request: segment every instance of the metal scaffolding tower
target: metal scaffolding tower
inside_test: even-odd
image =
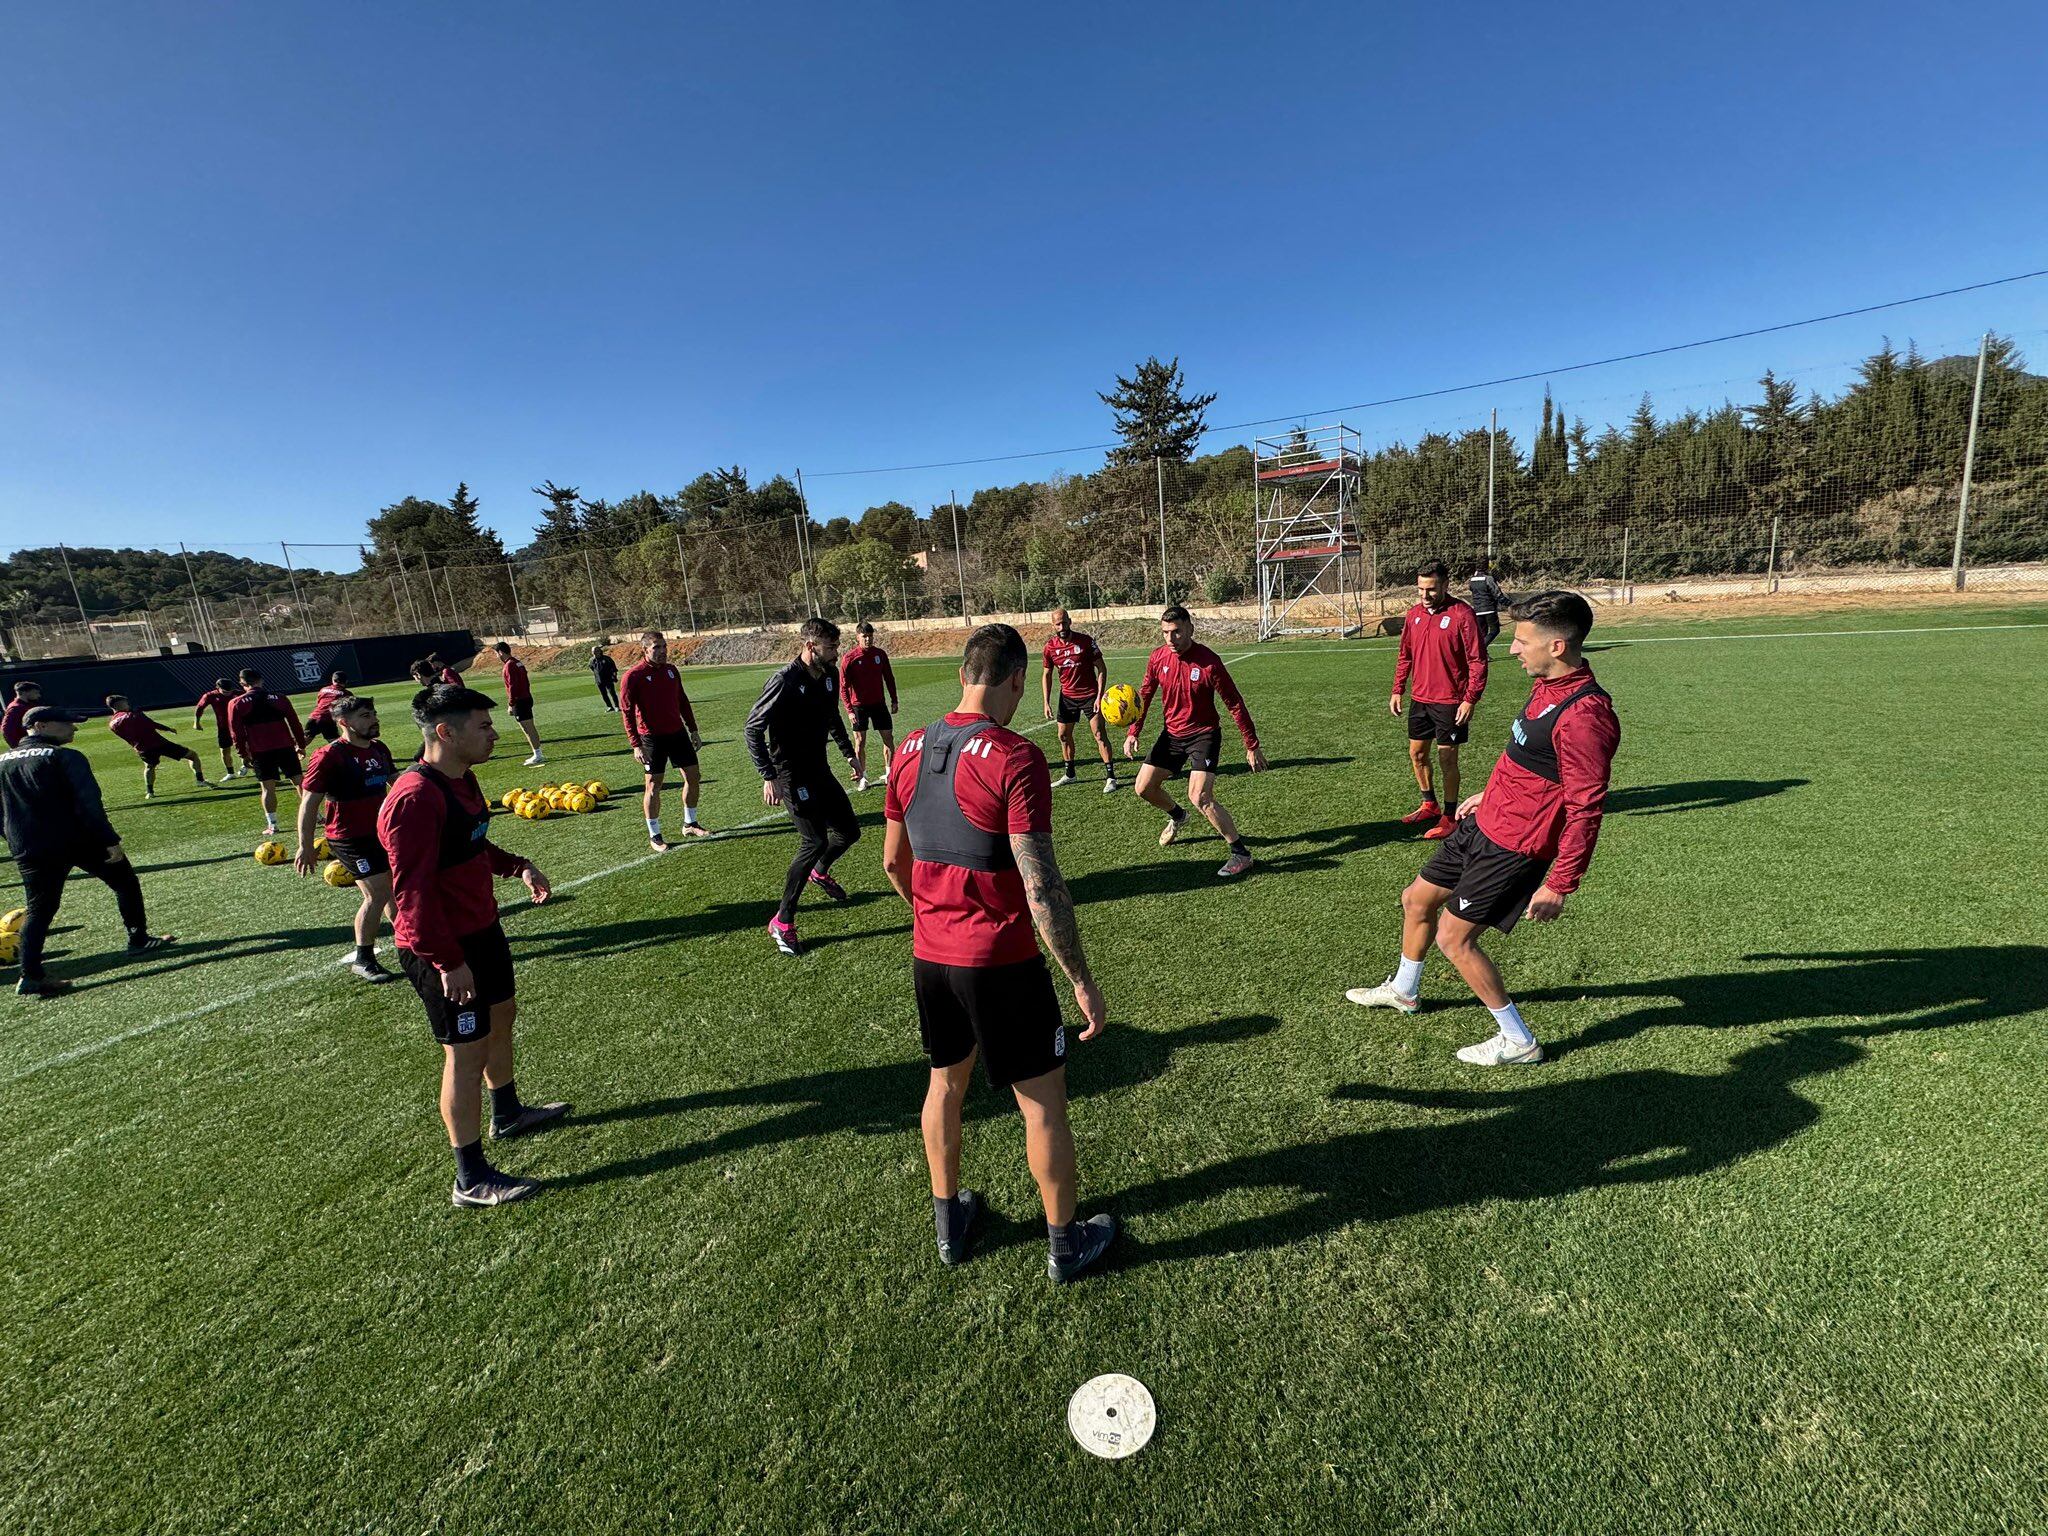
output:
[[[1362,552],[1354,511],[1362,481],[1361,435],[1340,423],[1311,428],[1297,427],[1284,437],[1256,439],[1254,447],[1255,495],[1255,565],[1260,607],[1258,639],[1287,634],[1351,633],[1359,621],[1351,615],[1353,579],[1350,562]]]

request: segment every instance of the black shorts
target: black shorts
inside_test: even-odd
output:
[[[328,838],[329,852],[359,878],[389,873],[391,867],[386,853],[379,839],[375,835],[361,838]]]
[[[288,780],[295,784],[304,772],[299,754],[293,748],[280,748],[256,752],[249,760],[259,781]]]
[[[648,777],[660,778],[670,765],[683,769],[695,766],[699,756],[686,730],[669,733],[644,735],[641,744],[645,772]]]
[[[857,704],[852,707],[852,730],[862,732],[870,730],[892,732],[893,720],[890,710],[881,704]]]
[[[530,721],[533,717],[533,704],[531,698],[525,699],[508,700],[508,712],[513,720],[521,722]]]
[[[1034,1079],[1064,1065],[1064,1022],[1048,968],[1042,956],[1008,965],[981,967],[947,965],[916,958],[912,965],[922,1044],[933,1068],[956,1065],[977,1049],[990,1082],[999,1088]]]
[[[313,732],[324,740],[330,742],[340,739],[340,726],[330,713],[310,722]]]
[[[1407,716],[1409,741],[1427,741],[1433,739],[1441,746],[1463,744],[1469,737],[1469,721],[1460,725],[1456,720],[1457,704],[1432,704],[1411,700]]]
[[[515,997],[514,970],[508,942],[502,926],[494,923],[490,928],[466,936],[460,941],[474,980],[476,995],[469,1003],[451,1003],[442,989],[440,974],[431,963],[403,946],[396,949],[401,968],[422,1000],[434,1039],[445,1045],[467,1044],[483,1038],[490,1032],[490,1010],[497,1004],[510,1001]]]
[[[1509,933],[1548,874],[1551,863],[1500,847],[1479,830],[1476,813],[1458,821],[1452,834],[1441,843],[1420,871],[1420,879],[1453,892],[1445,910],[1467,921]]]
[[[1189,772],[1213,773],[1217,768],[1220,752],[1221,735],[1219,727],[1180,737],[1163,731],[1146,754],[1145,763],[1174,775],[1184,768]]]
[[[1072,698],[1062,692],[1059,697],[1056,709],[1056,719],[1058,723],[1071,725],[1098,714],[1100,707],[1100,694],[1078,698]]]
[[[222,750],[230,749],[233,744],[231,734],[225,725],[218,725],[217,730],[217,744]]]
[[[161,741],[141,750],[141,757],[146,766],[154,767],[163,759],[198,762],[197,753],[181,744],[165,741]]]

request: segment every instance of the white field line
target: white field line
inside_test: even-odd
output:
[[[1617,646],[1688,642],[1703,643],[1726,641],[1867,637],[2048,629],[2048,622],[2012,623],[1881,628],[1834,631],[1800,631],[1596,638],[1597,646]],[[1248,658],[1388,650],[1396,644],[1394,636],[1372,643],[1288,642],[1266,649],[1245,653]]]
[[[322,962],[258,986],[179,1013],[163,1016],[107,1037],[80,1043],[11,1073],[4,1081],[11,1083],[176,1026],[188,1023],[289,988],[349,963],[349,955],[334,961]],[[621,863],[554,885],[555,893],[571,890],[644,866],[666,856],[652,851]],[[754,828],[782,818],[783,812],[777,811],[700,840],[711,843],[732,832]],[[508,910],[515,912],[526,909],[522,905]]]

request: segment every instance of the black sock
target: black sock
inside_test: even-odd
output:
[[[374,944],[358,944],[355,949],[355,961],[359,964],[368,964],[374,960],[375,952]]]
[[[1079,1243],[1079,1223],[1075,1221],[1064,1225],[1048,1223],[1047,1229],[1050,1252],[1053,1258],[1060,1260],[1071,1260],[1078,1255]]]
[[[458,1183],[465,1187],[474,1186],[488,1175],[490,1168],[484,1156],[480,1139],[454,1148]]]
[[[1065,772],[1067,776],[1073,776],[1075,764],[1075,757],[1068,755],[1063,758]]]
[[[1233,854],[1242,856],[1249,857],[1249,848],[1241,837],[1228,843],[1228,847]]]
[[[1188,813],[1186,807],[1176,806],[1168,813],[1171,820],[1177,825],[1184,821]]]
[[[492,1104],[492,1118],[495,1125],[504,1125],[515,1121],[523,1110],[514,1082],[508,1080],[504,1085],[490,1089]]]
[[[965,1213],[958,1198],[933,1196],[936,1235],[939,1241],[948,1244],[957,1244],[963,1235],[965,1224]]]

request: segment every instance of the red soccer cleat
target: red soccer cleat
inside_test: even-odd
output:
[[[1457,824],[1452,816],[1445,815],[1440,818],[1437,823],[1422,834],[1424,840],[1440,840],[1451,836]]]
[[[1417,809],[1399,819],[1405,825],[1422,825],[1439,819],[1443,813],[1434,801],[1425,801]]]

